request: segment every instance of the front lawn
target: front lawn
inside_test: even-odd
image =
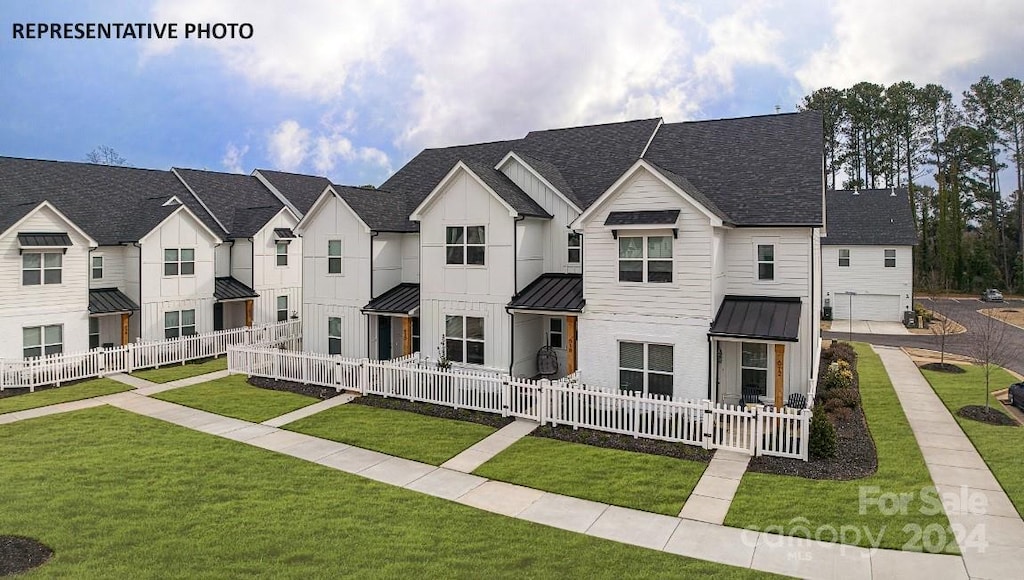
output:
[[[957,416],[956,411],[967,405],[983,405],[985,395],[984,372],[981,366],[964,365],[965,374],[952,374],[923,370],[923,374],[964,431],[1001,485],[1018,512],[1024,515],[1024,464],[1021,460],[1021,451],[1024,447],[1024,427],[996,426]],[[996,391],[1018,381],[1000,367],[991,371],[990,386]],[[989,403],[992,408],[1002,411],[1002,404],[989,394]]]
[[[131,373],[131,375],[155,383],[166,383],[227,369],[227,357],[222,357],[193,361],[182,364],[174,364],[158,368],[142,370]]]
[[[318,399],[294,393],[264,389],[249,385],[245,375],[231,375],[227,377],[199,384],[180,388],[153,395],[154,398],[214,413],[257,423],[282,415],[317,402]]]
[[[428,416],[410,412],[355,404],[347,404],[332,408],[284,426],[286,429],[430,464],[439,465],[497,430],[480,424]]]
[[[0,510],[0,532],[33,537],[54,549],[54,557],[30,577],[97,578],[500,578],[763,577],[760,573],[639,548],[509,518],[355,476],[303,461],[107,407],[0,426],[0,454],[5,460],[0,475],[6,509]]]
[[[486,477],[580,498],[653,512],[677,516],[706,467],[706,463],[649,454],[603,448],[539,437],[529,436],[520,440],[473,472]]]
[[[832,541],[869,547],[877,541],[878,547],[903,550],[924,551],[920,541],[922,533],[936,543],[943,538],[945,553],[959,553],[958,548],[945,513],[931,508],[933,504],[922,499],[922,493],[933,499],[936,492],[918,445],[880,358],[865,344],[859,343],[855,345],[858,356],[859,386],[864,411],[877,451],[879,468],[873,476],[847,481],[813,480],[803,478],[746,472],[725,520],[726,525],[764,530],[770,526],[772,531],[789,535],[810,535]],[[896,513],[888,515],[871,499],[882,500],[882,507],[889,507],[888,501],[903,493],[912,494],[905,510],[895,509]],[[862,508],[861,493],[867,500]]]
[[[0,399],[0,414],[13,412],[45,406],[90,398],[131,390],[131,386],[106,378],[95,378],[86,380],[70,385],[32,392],[27,389],[18,389],[4,392],[4,397]],[[10,396],[5,396],[12,391],[24,393]]]

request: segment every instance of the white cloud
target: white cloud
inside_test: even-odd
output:
[[[299,168],[305,160],[309,153],[311,140],[309,130],[302,127],[297,121],[289,119],[279,124],[269,138],[268,147],[271,158],[276,167],[286,171],[293,171]]]
[[[233,143],[229,143],[227,147],[224,155],[221,161],[224,168],[233,173],[246,173],[242,163],[243,158],[249,150],[248,144],[240,148]]]
[[[784,65],[778,47],[783,34],[769,22],[763,13],[764,4],[747,4],[739,7],[734,11],[717,17],[706,25],[707,34],[711,45],[707,51],[695,58],[696,67],[701,76],[717,79],[723,87],[732,88],[734,84],[734,70],[741,66],[764,65],[782,69]]]
[[[274,166],[287,171],[294,171],[304,167],[310,167],[320,174],[328,174],[334,170],[339,162],[350,164],[355,163],[374,168],[377,172],[390,173],[392,169],[389,157],[384,151],[373,147],[354,145],[350,138],[341,133],[351,120],[347,119],[344,124],[332,127],[324,126],[317,128],[314,136],[314,130],[304,127],[296,120],[290,119],[281,122],[268,137],[267,146]]]

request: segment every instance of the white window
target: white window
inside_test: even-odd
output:
[[[342,274],[342,240],[328,240],[328,274]]]
[[[23,327],[23,355],[25,358],[36,357],[47,355],[59,354],[63,352],[63,325],[47,325],[43,326]]]
[[[774,280],[775,269],[774,271],[775,262],[774,249],[774,244],[757,244],[757,272],[758,280],[763,281],[770,281]]]
[[[339,317],[328,317],[328,353],[334,355],[341,355],[342,340],[341,336],[342,330],[342,319]]]
[[[91,279],[103,279],[103,256],[93,256],[91,259]]]
[[[672,271],[673,267],[672,252],[673,238],[669,236],[623,237],[619,236],[619,282],[639,282],[660,283],[672,282]]]
[[[896,268],[896,249],[884,249],[884,267],[889,268]]]
[[[850,267],[850,249],[838,249],[838,267]]]
[[[547,339],[547,345],[559,349],[564,348],[564,341],[563,318],[548,318]]]
[[[485,251],[486,247],[485,226],[451,226],[446,228],[446,264],[485,265]]]
[[[768,343],[742,343],[741,352],[741,383],[744,391],[752,391],[761,396],[767,396],[768,368]]]
[[[288,250],[289,244],[285,242],[276,242],[276,266],[288,266]]]
[[[463,362],[471,364],[484,364],[484,319],[475,317],[446,315],[445,344],[447,358],[454,362]]]
[[[581,263],[582,234],[575,232],[568,232],[568,254],[567,259],[568,263]]]
[[[279,322],[288,320],[288,296],[286,295],[276,297],[277,319],[278,323]]]
[[[100,347],[100,341],[99,318],[93,317],[89,317],[89,348],[94,349]]]
[[[190,276],[195,274],[195,249],[181,248],[183,249],[164,249],[164,276]]]
[[[196,333],[195,309],[188,309],[190,310],[170,311],[165,312],[165,338],[170,339],[197,334]]]
[[[23,285],[62,284],[62,259],[63,255],[59,253],[48,252],[46,253],[26,253],[22,255],[23,267]]]
[[[669,345],[629,342],[619,342],[619,362],[620,390],[671,396],[673,392],[673,346]]]

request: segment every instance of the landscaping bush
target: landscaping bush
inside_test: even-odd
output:
[[[854,376],[850,364],[844,360],[839,360],[828,365],[823,374],[820,385],[821,395],[823,399],[827,399],[830,391],[842,389],[852,388]]]
[[[810,427],[809,452],[810,456],[814,458],[830,458],[835,456],[837,451],[837,438],[836,429],[827,417],[825,413],[815,412],[812,416]]]
[[[825,398],[826,404],[833,402],[837,402],[837,407],[843,407],[853,409],[857,408],[860,403],[860,395],[857,389],[850,387],[843,387],[830,390],[826,393]]]
[[[852,345],[846,342],[833,342],[829,349],[835,361],[844,361],[851,366],[855,363],[857,356],[855,351]]]

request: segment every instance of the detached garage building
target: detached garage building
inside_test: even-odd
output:
[[[824,304],[832,307],[833,318],[878,321],[902,321],[904,312],[913,308],[913,247],[917,245],[917,236],[909,197],[906,189],[884,190],[841,190],[826,192],[826,233],[822,240],[822,276]]]

